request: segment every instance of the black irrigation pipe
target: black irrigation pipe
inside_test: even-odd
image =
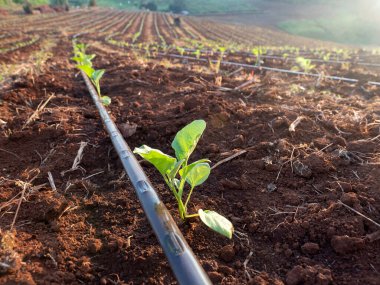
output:
[[[361,61],[357,61],[333,60],[327,60],[311,58],[305,58],[308,59],[312,62],[324,63],[341,64],[354,64],[358,65],[376,67],[380,67],[380,64],[376,63],[370,63]],[[256,58],[258,57],[263,58],[284,60],[282,61],[289,60],[296,61],[296,58],[291,56],[285,58],[281,56],[275,55],[263,55],[257,56],[247,52],[242,51],[235,53],[238,55],[252,56]],[[217,51],[207,50],[200,50],[202,53],[211,54],[211,53],[216,54],[221,54],[221,53]],[[189,52],[193,52],[197,51],[194,49],[186,48],[184,50]],[[234,55],[233,53],[227,51],[225,54]]]
[[[290,70],[260,66],[246,64],[227,61],[221,61],[220,63],[225,65],[229,65],[242,67],[246,68],[255,69],[265,70],[277,72],[297,75],[301,75],[313,77],[317,77],[322,79],[326,79],[356,83],[360,80],[350,78],[335,76],[325,76],[320,74],[314,73],[309,73]],[[174,58],[178,58],[197,61],[208,62],[210,61],[207,59],[187,56],[184,56],[173,54],[157,53],[158,55],[163,56],[168,56]],[[367,84],[380,86],[380,82],[368,81]],[[217,60],[210,60],[213,63],[217,63]]]
[[[88,77],[81,71],[82,76],[93,100],[97,108],[115,149],[127,173],[141,203],[147,217],[155,233],[166,256],[179,284],[201,285],[206,284],[212,284],[208,276],[202,267],[180,231],[166,207],[161,201],[152,185],[115,124],[110,117],[106,109],[101,102],[99,97]]]

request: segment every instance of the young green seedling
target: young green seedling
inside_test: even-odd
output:
[[[180,217],[184,221],[190,218],[199,217],[203,223],[213,230],[231,239],[234,230],[231,222],[227,219],[214,211],[205,210],[199,209],[197,213],[193,214],[188,214],[188,207],[194,188],[204,183],[210,175],[211,170],[208,159],[201,159],[189,164],[189,159],[206,127],[205,121],[201,120],[195,120],[177,133],[171,145],[175,152],[175,157],[165,154],[159,150],[151,148],[145,145],[135,149],[134,152],[155,166],[162,176],[177,200]],[[188,194],[185,200],[185,191]],[[187,192],[185,188],[189,188]],[[186,182],[189,187],[186,187]]]
[[[132,43],[135,43],[140,36],[141,34],[141,32],[135,32],[137,33],[133,34],[132,39]]]
[[[181,56],[183,56],[185,52],[185,49],[181,47],[176,47],[177,51],[179,52]]]
[[[201,52],[198,48],[197,50],[192,53],[196,56],[197,59],[200,59],[201,53]]]
[[[256,65],[259,66],[261,65],[261,56],[266,53],[266,52],[265,48],[264,48],[260,46],[256,47],[255,46],[252,50],[253,55],[256,57]]]
[[[74,54],[75,56],[71,59],[77,62],[77,68],[83,71],[88,77],[94,85],[101,100],[103,105],[107,106],[111,103],[111,99],[107,96],[102,96],[100,90],[100,79],[104,74],[106,70],[95,70],[92,66],[92,60],[96,55],[89,55],[85,54],[86,46],[85,44],[76,43],[75,41],[73,42]]]
[[[310,71],[316,67],[315,65],[311,64],[311,60],[310,59],[306,59],[302,57],[297,57],[296,60],[296,62],[299,66],[305,73],[309,73]],[[297,69],[299,69],[295,67],[291,69],[295,70]]]
[[[331,54],[330,53],[326,53],[328,54],[323,55],[323,60],[326,62],[328,62],[330,59]]]

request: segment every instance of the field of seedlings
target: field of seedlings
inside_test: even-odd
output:
[[[97,8],[57,14],[1,17],[0,23],[0,284],[186,284],[185,275],[206,284],[222,284],[281,285],[380,284],[380,48],[362,49],[293,36],[279,31],[257,27],[222,24],[195,17],[149,12],[131,12]],[[191,263],[182,263],[182,258],[192,258],[182,234],[197,259]],[[149,179],[145,180],[131,150]]]

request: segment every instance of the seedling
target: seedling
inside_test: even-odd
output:
[[[196,56],[197,59],[200,59],[201,53],[201,52],[198,48],[197,50],[192,53]]]
[[[176,47],[177,51],[179,52],[181,56],[183,56],[185,52],[185,49],[181,47]]]
[[[323,55],[323,59],[326,63],[327,62],[330,60],[331,53],[326,53],[328,54]]]
[[[73,41],[74,54],[75,56],[71,59],[77,62],[77,68],[83,71],[89,78],[95,87],[103,105],[107,106],[111,104],[111,99],[107,96],[102,96],[100,89],[100,80],[106,71],[102,69],[100,70],[95,70],[92,66],[92,59],[95,58],[95,55],[88,55],[85,53],[87,46],[84,44],[74,42]]]
[[[139,148],[135,148],[134,152],[155,166],[162,176],[177,200],[180,217],[184,221],[190,218],[199,217],[203,223],[213,230],[224,236],[231,238],[234,230],[231,222],[227,219],[214,211],[199,209],[197,213],[193,214],[188,214],[188,207],[194,188],[204,183],[210,175],[211,170],[208,159],[201,159],[189,164],[189,159],[206,127],[205,121],[201,120],[195,120],[177,133],[171,145],[175,152],[175,158],[149,146],[143,145]],[[190,188],[185,199],[185,190],[186,182]]]
[[[135,43],[140,36],[142,34],[140,32],[136,32],[132,37],[132,43]]]
[[[296,62],[299,66],[305,73],[309,73],[310,71],[316,67],[315,65],[311,64],[311,60],[310,59],[306,59],[302,57],[297,57],[296,60]],[[298,70],[298,67],[294,67],[291,69],[295,70]]]
[[[266,53],[266,52],[265,48],[264,48],[260,46],[253,48],[252,51],[253,54],[256,58],[256,65],[259,66],[261,65],[261,56]]]

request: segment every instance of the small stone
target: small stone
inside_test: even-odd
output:
[[[333,236],[331,240],[331,246],[333,247],[334,251],[340,254],[345,254],[353,252],[358,250],[364,248],[365,244],[365,243],[364,239],[352,237],[350,237],[346,235],[347,236]]]
[[[230,262],[234,259],[235,255],[235,251],[233,246],[231,245],[225,245],[221,250],[220,254],[220,258],[226,262]]]
[[[313,255],[318,253],[320,249],[319,245],[317,243],[307,242],[301,248],[301,249],[303,253]]]
[[[138,124],[132,123],[127,122],[125,123],[119,124],[119,127],[120,131],[124,138],[128,138],[135,134],[136,133],[137,125]]]
[[[327,275],[320,273],[319,272],[315,278],[315,281],[317,285],[327,285],[331,284],[332,278],[331,274],[329,275]]]
[[[305,277],[304,273],[304,269],[299,265],[297,265],[291,270],[287,273],[286,278],[286,284],[289,285],[298,285],[303,284]]]
[[[295,174],[301,177],[305,178],[309,178],[312,176],[312,172],[310,168],[306,165],[301,162],[302,161],[297,160],[293,163],[293,167]]]
[[[268,184],[267,187],[267,191],[270,193],[274,192],[277,188],[276,184],[272,182]]]
[[[214,282],[219,282],[223,279],[223,275],[220,273],[213,271],[214,272],[209,272],[208,274],[211,281]]]

